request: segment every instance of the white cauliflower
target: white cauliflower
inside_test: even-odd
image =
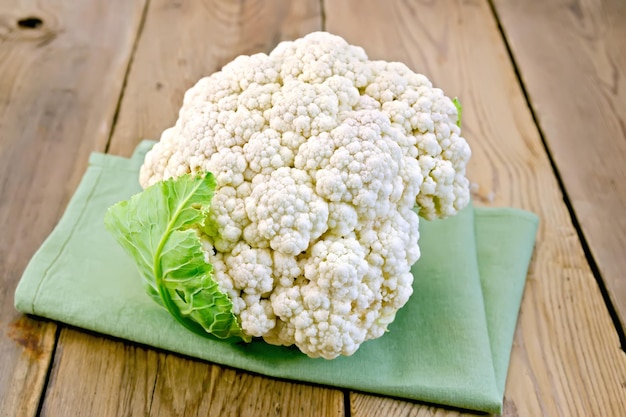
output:
[[[160,140],[147,155],[139,176],[142,187],[191,172],[213,172],[217,182],[210,213],[213,232],[202,236],[207,261],[213,265],[213,275],[221,290],[228,295],[244,333],[277,345],[294,345],[311,357],[333,358],[354,353],[364,341],[380,337],[412,294],[411,266],[419,259],[418,214],[429,220],[453,215],[469,203],[469,184],[464,171],[471,152],[457,125],[457,110],[453,102],[422,75],[415,73],[399,62],[369,61],[364,51],[327,32],[316,32],[298,40],[279,44],[269,55],[240,56],[218,72],[201,80],[187,92],[176,124],[163,132]]]

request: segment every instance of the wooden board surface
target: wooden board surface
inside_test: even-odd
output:
[[[103,149],[108,138],[144,1],[102,0],[79,2],[57,0],[42,2],[6,0],[0,3],[0,201],[0,329],[0,414],[4,416],[32,416],[36,413],[55,341],[55,324],[25,317],[13,309],[13,294],[19,278],[29,259],[56,223],[86,166],[89,151]]]
[[[626,228],[626,76],[626,2],[618,0],[582,1],[573,2],[564,0],[550,1],[534,0],[521,2],[513,0],[495,0],[494,4],[502,24],[540,126],[567,191],[567,193],[612,301],[617,310],[622,327],[626,330]]]
[[[626,360],[579,241],[487,0],[420,2],[280,0],[246,2],[158,0],[69,2],[58,0],[39,3],[11,0],[0,3],[0,201],[0,315],[0,416],[246,415],[461,416],[473,414],[411,402],[350,392],[349,410],[345,410],[342,390],[283,382],[64,327],[55,346],[55,324],[18,315],[12,308],[13,291],[26,262],[55,224],[84,170],[90,150],[104,150],[127,156],[142,138],[158,138],[160,132],[174,122],[184,91],[202,76],[209,74],[238,54],[270,50],[280,39],[291,39],[320,28],[324,20],[327,29],[365,47],[371,57],[404,61],[464,103],[464,133],[475,151],[469,174],[477,187],[474,197],[479,204],[516,206],[537,212],[542,220],[514,343],[505,401],[505,416],[626,416]],[[617,2],[573,3],[569,8],[555,3],[548,9],[537,0],[520,9],[510,0],[495,1],[520,66],[529,97],[578,214],[583,209],[600,213],[595,201],[623,209],[600,180],[620,176],[624,166],[613,161],[622,154],[624,141],[596,139],[608,157],[596,149],[572,150],[557,133],[572,112],[597,122],[618,139],[624,116],[613,109],[623,109],[622,64],[623,55],[616,54],[615,34],[623,33],[623,10]],[[606,112],[587,114],[577,107],[563,113],[557,99],[567,99],[562,89],[577,91],[569,77],[544,78],[563,66],[577,65],[575,84]],[[591,238],[595,229],[604,232],[596,214],[581,222],[603,274],[609,274],[616,260],[609,249]],[[585,198],[575,158],[586,155],[607,165],[596,171],[594,198]],[[582,42],[583,57],[545,59],[534,61],[559,43],[573,50]],[[585,73],[603,85],[598,97],[585,81]],[[54,361],[47,381],[47,371],[55,347]],[[586,103],[574,97],[567,105]],[[611,185],[620,197],[621,183]],[[534,51],[532,42],[546,43]],[[42,391],[45,400],[37,413]]]
[[[283,382],[190,359],[137,347],[127,343],[97,338],[74,330],[64,329],[60,338],[55,362],[42,411],[43,416],[65,416],[77,412],[82,415],[115,416],[149,415],[154,416],[238,415],[279,416],[344,416],[344,393],[339,390]],[[259,1],[228,3],[215,0],[205,3],[153,0],[150,4],[124,92],[117,123],[109,147],[109,153],[129,155],[142,138],[159,138],[160,132],[174,123],[185,91],[200,78],[215,71],[239,54],[270,51],[281,39],[293,39],[320,28],[321,16],[318,1],[300,0],[288,3],[281,1]],[[163,36],[163,27],[168,27],[168,36]],[[76,387],[76,379],[83,381],[81,387]]]
[[[227,416],[343,416],[343,396],[340,391],[280,381],[230,369],[136,345],[129,342],[104,339],[99,335],[65,329],[61,335],[49,384],[50,388],[41,412],[42,417],[81,415],[88,416]]]
[[[506,415],[535,416],[541,415],[586,416],[594,415],[621,416],[626,410],[626,397],[623,384],[626,379],[626,358],[620,349],[617,335],[585,258],[536,128],[529,112],[488,3],[481,1],[463,2],[451,1],[420,3],[363,1],[353,0],[341,2],[326,1],[326,29],[345,37],[349,42],[362,45],[373,59],[401,60],[418,72],[422,72],[451,96],[458,96],[464,104],[464,134],[474,151],[468,176],[479,186],[475,199],[492,206],[507,205],[531,210],[540,216],[541,222],[535,254],[528,280],[514,345],[506,395]],[[402,401],[384,400],[374,396],[355,394],[351,396],[352,416],[385,415],[404,416],[440,414],[440,409],[422,409]]]

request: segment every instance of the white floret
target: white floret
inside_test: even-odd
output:
[[[275,327],[276,321],[270,303],[267,299],[251,299],[249,304],[240,312],[241,328],[249,335],[255,337],[261,337],[266,334]]]
[[[244,173],[247,168],[247,164],[243,149],[239,146],[235,146],[228,148],[223,148],[211,154],[209,158],[201,159],[198,155],[194,158],[200,161],[189,165],[193,173],[200,170],[205,171],[212,172],[220,188],[228,186],[236,187],[244,182]]]
[[[377,221],[369,228],[362,229],[357,232],[357,237],[361,244],[369,250],[367,260],[372,270],[376,270],[384,277],[376,291],[380,298],[380,313],[372,327],[372,333],[383,334],[389,324],[394,320],[396,312],[407,302],[412,292],[413,277],[410,271],[411,266],[419,259],[420,253],[419,246],[412,244],[419,240],[419,220],[417,214],[412,210],[405,208],[383,221]]]
[[[212,209],[209,214],[208,223],[213,229],[204,231],[209,234],[216,249],[225,253],[230,252],[240,240],[244,229],[250,222],[246,214],[244,199],[237,196],[237,189],[226,186],[221,188],[221,192],[214,196],[212,203]]]
[[[266,296],[272,291],[274,284],[272,265],[272,257],[271,252],[267,249],[260,249],[252,248],[244,242],[239,242],[229,254],[224,255],[223,259],[225,264],[228,269],[228,274],[233,281],[234,287],[247,294]]]
[[[343,38],[323,32],[315,32],[293,42],[287,41],[281,43],[270,53],[270,57],[281,63],[280,68],[280,76],[285,80],[297,79],[304,82],[313,83],[320,83],[335,75],[340,75],[350,79],[357,88],[368,84],[369,67],[363,64],[367,63],[367,56],[362,48],[350,45]]]
[[[270,127],[279,132],[293,132],[307,137],[318,134],[323,131],[328,131],[338,124],[337,116],[339,109],[339,98],[336,92],[325,84],[308,84],[294,79],[285,83],[281,89],[272,95],[272,107],[264,113]]]
[[[288,167],[293,166],[294,153],[291,149],[281,144],[281,135],[276,131],[272,129],[267,129],[261,132],[257,132],[253,134],[243,148],[245,157],[249,165],[250,170],[255,173],[266,174],[271,174],[271,172],[281,167]]]
[[[356,239],[331,238],[317,242],[310,250],[310,256],[304,264],[304,276],[307,282],[290,290],[284,291],[272,300],[272,305],[277,316],[295,330],[295,340],[302,351],[313,357],[333,358],[339,355],[351,355],[367,337],[367,328],[361,325],[362,317],[366,312],[375,296],[362,281],[368,268],[363,247]]]
[[[251,248],[244,242],[238,243],[230,253],[223,254],[215,250],[216,248],[211,246],[211,241],[207,239],[203,243],[207,252],[208,261],[213,265],[215,278],[221,290],[228,294],[233,303],[233,312],[239,316],[242,328],[250,336],[261,337],[275,326],[276,320],[268,298],[274,286],[272,253],[268,250]]]
[[[307,249],[310,243],[318,238],[327,230],[328,210],[328,205],[326,201],[315,193],[311,180],[306,172],[293,168],[282,167],[272,172],[265,181],[261,182],[254,187],[250,196],[244,201],[247,214],[252,223],[249,227],[259,236],[268,241],[271,248],[277,251],[294,256]]]
[[[378,216],[385,216],[390,207],[397,202],[403,191],[402,179],[399,174],[403,162],[401,150],[394,138],[397,134],[390,125],[388,120],[383,114],[360,110],[347,116],[343,124],[330,133],[334,143],[335,149],[327,164],[317,168],[315,176],[317,193],[331,202],[340,202],[351,203],[355,206],[360,219],[364,221],[371,220]]]
[[[329,205],[328,232],[343,237],[348,236],[355,230],[359,223],[359,219],[358,214],[353,204],[351,204],[340,202],[330,202]]]

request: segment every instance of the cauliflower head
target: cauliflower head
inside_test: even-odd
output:
[[[140,172],[140,183],[144,187],[189,173],[212,172],[217,183],[209,214],[210,231],[200,236],[207,262],[212,264],[214,280],[233,303],[233,311],[244,333],[276,345],[294,345],[311,357],[333,358],[354,353],[364,341],[380,337],[412,294],[411,266],[420,258],[418,215],[427,219],[450,217],[469,203],[469,184],[464,171],[471,152],[457,125],[458,114],[454,103],[424,77],[401,63],[369,60],[363,49],[327,32],[315,32],[295,41],[281,42],[271,53],[241,56],[187,90],[176,124],[163,132],[159,142],[148,152]]]

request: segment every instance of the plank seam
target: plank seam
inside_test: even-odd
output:
[[[43,385],[39,399],[35,416],[39,417],[41,415],[47,394],[48,388],[50,381],[55,362],[56,353],[61,331],[61,325],[57,323],[55,332],[54,341],[50,357],[50,360],[46,372]]]
[[[626,335],[615,306],[612,301],[598,265],[594,257],[579,221],[559,170],[555,161],[552,155],[544,133],[523,80],[520,69],[513,52],[510,43],[500,19],[495,5],[493,0],[486,0],[496,23],[499,32],[505,46],[509,58],[512,64],[518,84],[520,87],[533,121],[537,129],[543,146],[563,197],[563,201],[567,209],[570,219],[579,239],[586,259],[600,292],[607,310],[619,339],[621,351],[626,352]]]
[[[344,417],[351,417],[351,391],[349,390],[343,390],[343,399]]]
[[[118,119],[121,111],[121,107],[128,81],[131,68],[134,62],[135,56],[145,25],[150,4],[150,0],[146,0],[141,15],[136,37],[134,42],[124,76],[120,93],[116,106],[109,135],[107,139],[104,152],[108,154],[113,136],[116,128]]]
[[[152,409],[154,402],[154,398],[158,382],[159,374],[159,367],[160,369],[158,357],[156,363],[156,365],[155,378],[154,383],[150,397],[150,400],[148,408],[148,415],[152,415]]]

